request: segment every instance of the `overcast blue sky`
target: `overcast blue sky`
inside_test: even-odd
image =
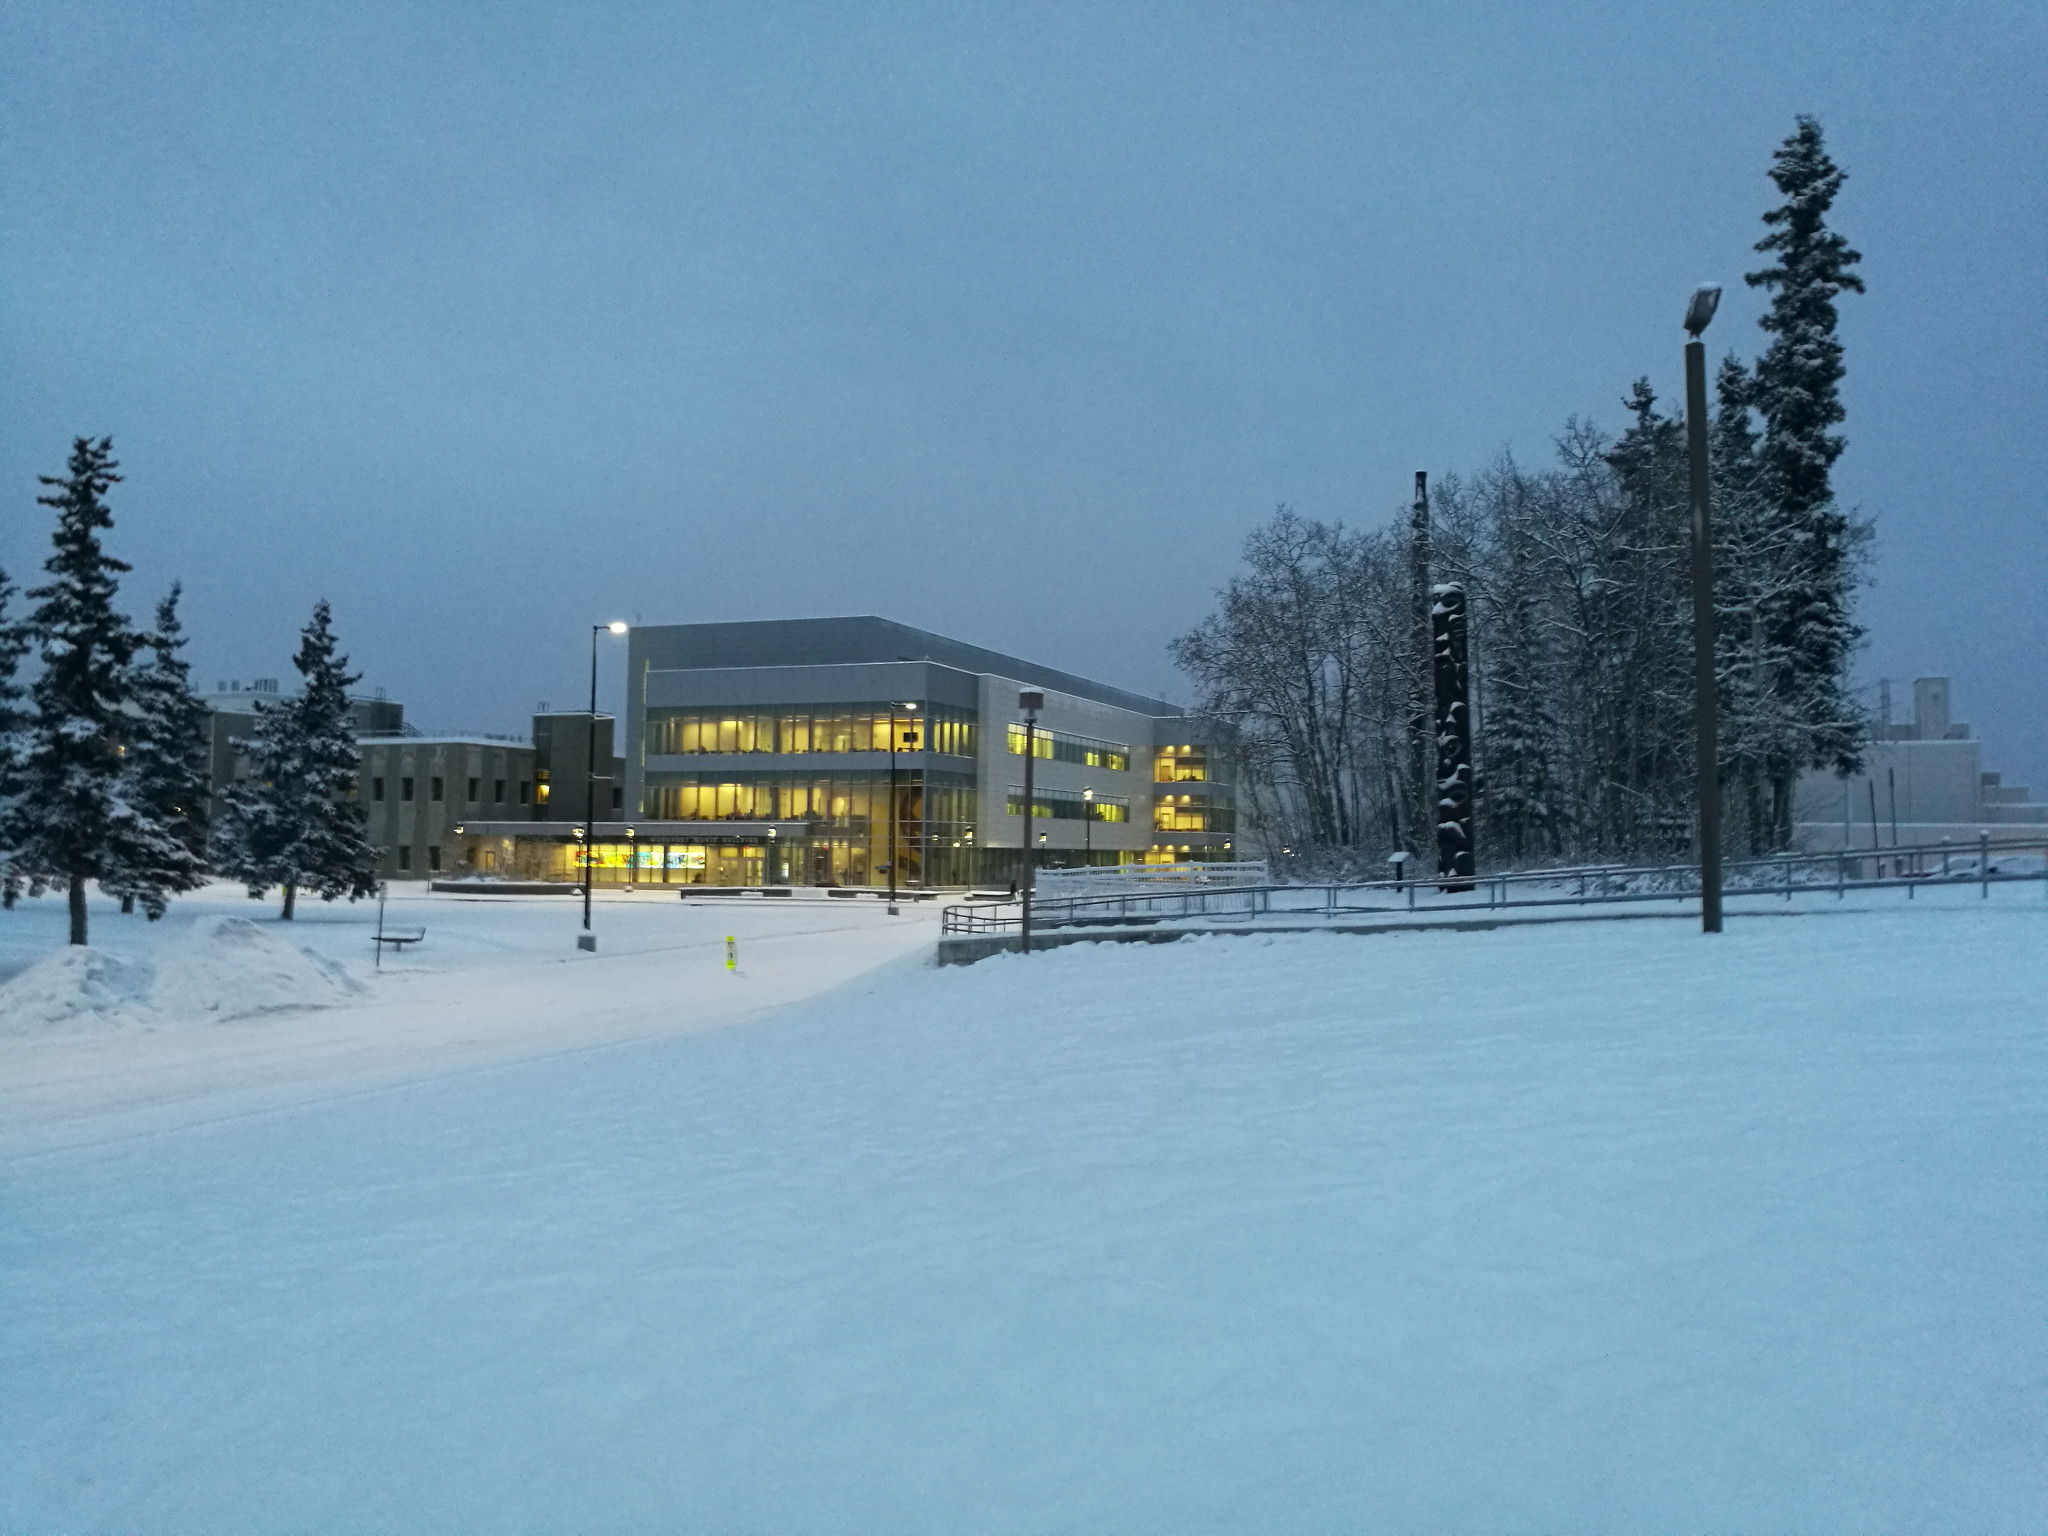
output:
[[[1180,698],[1165,648],[1231,573],[1243,534],[1282,500],[1311,515],[1377,524],[1405,501],[1411,472],[1476,468],[1504,446],[1533,461],[1572,412],[1616,426],[1633,376],[1678,391],[1683,299],[1700,280],[1729,287],[1709,341],[1753,356],[1759,299],[1745,288],[1774,145],[1810,111],[1851,176],[1834,221],[1864,253],[1868,297],[1844,301],[1849,445],[1836,484],[1880,529],[1864,675],[1948,672],[1995,765],[2048,790],[2048,454],[2042,361],[2048,338],[2048,9],[2038,4],[1499,5],[89,6],[14,0],[0,12],[1,565],[33,576],[47,536],[32,477],[59,469],[72,435],[112,433],[125,470],[113,548],[135,562],[134,611],[182,577],[201,678],[281,674],[313,599],[327,596],[355,661],[427,727],[516,730],[539,699],[571,705],[584,691],[587,624],[871,612]]]

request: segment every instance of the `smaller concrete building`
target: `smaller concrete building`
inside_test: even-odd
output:
[[[249,775],[248,741],[255,733],[259,711],[288,697],[280,692],[277,678],[246,680],[221,680],[213,692],[198,695],[208,712],[210,779],[209,815],[216,823],[225,810],[225,793],[231,785]],[[398,734],[404,730],[403,706],[379,693],[349,700],[357,735]]]
[[[1952,720],[1950,679],[1932,676],[1915,680],[1911,721],[1875,721],[1861,772],[1850,776],[1810,771],[1797,785],[1794,804],[1795,840],[1801,848],[1818,852],[1889,845],[1975,841],[1981,833],[2005,837],[2033,827],[2048,828],[2048,805],[2032,803],[2028,787],[2004,784],[1999,773],[1983,769],[1981,745],[1965,723]]]
[[[459,829],[467,819],[491,815],[533,817],[538,786],[533,746],[515,739],[476,735],[363,737],[358,797],[365,809],[368,837],[381,851],[379,871],[387,880],[426,879],[442,875],[498,873],[492,850],[471,850]],[[472,858],[479,855],[489,862],[474,868]]]
[[[390,880],[426,880],[439,876],[501,875],[572,880],[580,875],[550,868],[538,852],[522,862],[515,857],[512,831],[494,837],[484,829],[497,823],[538,839],[537,827],[584,815],[592,721],[587,711],[536,714],[531,739],[485,733],[426,734],[405,721],[403,705],[380,694],[350,700],[362,760],[357,788],[370,841],[380,850],[379,875]],[[285,701],[276,679],[224,682],[201,699],[209,709],[211,812],[216,821],[225,812],[227,792],[251,773],[249,746],[262,708]],[[614,752],[615,722],[601,714],[595,724],[600,766],[595,813],[599,819],[616,818],[622,801],[622,765]]]

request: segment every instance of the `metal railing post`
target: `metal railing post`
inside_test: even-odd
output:
[[[1989,872],[1989,833],[1980,831],[1980,897],[1988,900]]]

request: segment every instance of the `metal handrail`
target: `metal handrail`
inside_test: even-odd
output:
[[[1034,904],[1034,927],[1149,925],[1170,918],[1373,915],[1402,911],[1430,913],[1697,900],[1701,891],[1696,863],[1603,865],[1501,872],[1474,876],[1464,890],[1451,889],[1441,875],[1349,882],[1193,888],[1065,897],[1039,894]],[[1990,884],[2048,880],[2048,838],[1991,840],[1986,834],[1975,844],[1901,844],[1826,853],[1786,854],[1728,861],[1723,868],[1723,888],[1729,896],[1783,895],[1788,901],[1798,892],[1892,889],[1978,884],[1987,897]],[[941,924],[945,934],[998,934],[1016,930],[1020,915],[1014,902],[947,906]],[[2040,854],[2041,871],[2000,872],[1990,862],[1997,855]]]

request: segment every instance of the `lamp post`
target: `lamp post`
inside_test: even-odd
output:
[[[1044,706],[1044,693],[1036,689],[1019,692],[1019,708],[1024,713],[1026,731],[1023,797],[1024,826],[1020,857],[1023,866],[1021,884],[1022,903],[1020,929],[1022,952],[1028,954],[1031,948],[1031,928],[1034,862],[1033,835],[1035,732],[1037,714]]]
[[[578,938],[578,948],[595,952],[596,942],[592,927],[592,884],[594,876],[594,823],[596,784],[595,760],[597,691],[597,637],[602,632],[624,635],[629,627],[624,621],[613,621],[608,624],[593,625],[591,632],[590,690],[586,750],[586,817],[583,842],[583,861],[584,865],[582,931]]]
[[[888,796],[889,840],[889,882],[888,915],[899,915],[897,866],[898,860],[897,759],[898,733],[894,710],[899,707],[914,713],[919,706],[914,702],[897,703],[892,700],[889,727],[889,750],[890,754]],[[918,747],[918,734],[913,721],[905,747],[914,752]]]
[[[1721,808],[1718,778],[1717,687],[1715,660],[1714,567],[1711,524],[1706,375],[1702,334],[1712,319],[1720,297],[1719,286],[1703,285],[1692,294],[1683,325],[1690,338],[1685,349],[1695,664],[1695,700],[1702,932],[1722,932]]]
[[[1094,792],[1092,787],[1084,787],[1083,793],[1084,807],[1084,864],[1092,866],[1092,832]]]

